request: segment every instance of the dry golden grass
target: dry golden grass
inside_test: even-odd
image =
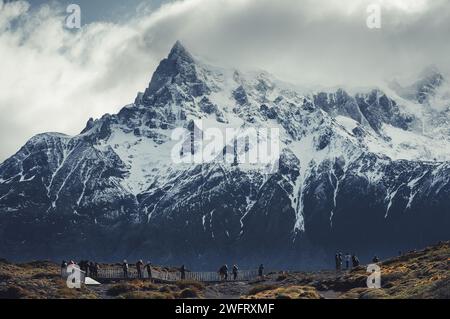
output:
[[[378,289],[356,288],[350,289],[343,294],[340,298],[346,298],[381,299],[385,298],[402,299],[427,299],[429,298],[446,299],[450,298],[450,270],[448,258],[450,255],[450,247],[449,243],[442,243],[436,246],[428,248],[422,251],[412,252],[400,257],[394,258],[380,264],[382,275],[381,279],[382,283],[382,289]],[[355,272],[351,272],[345,279],[350,282],[354,281],[366,275],[363,269]]]
[[[261,280],[248,284],[240,290],[236,290],[232,283],[224,283],[225,296],[246,294],[246,298],[257,299],[316,299],[321,297],[319,292],[331,292],[330,297],[357,299],[380,299],[391,298],[398,299],[431,298],[450,299],[450,244],[446,242],[426,249],[422,251],[412,252],[396,258],[380,263],[382,274],[382,289],[366,289],[366,283],[367,277],[366,268],[361,266],[349,272],[336,273],[332,272],[298,273],[284,273],[268,276],[269,284]],[[21,264],[13,264],[0,259],[0,299],[80,299],[111,298],[132,299],[178,299],[201,298],[211,292],[211,286],[195,281],[179,281],[172,284],[155,284],[145,280],[137,280],[110,284],[108,290],[96,290],[84,286],[80,289],[69,289],[61,278],[59,265],[49,262],[36,262]]]
[[[22,264],[13,264],[3,261],[0,262],[0,276],[3,280],[0,280],[0,299],[93,299],[98,298],[97,294],[85,287],[81,289],[71,289],[67,288],[66,284],[60,277],[60,270],[59,266],[53,263],[44,261],[42,262],[34,262]]]
[[[173,284],[154,284],[147,281],[136,280],[132,281],[126,282],[121,282],[113,285],[108,289],[107,294],[108,296],[122,299],[182,299],[203,298],[202,293],[205,288],[205,284],[195,281],[179,281]]]
[[[181,299],[197,299],[201,298],[201,294],[200,293],[195,287],[190,287],[192,288],[186,288],[180,292],[179,297]]]
[[[261,293],[265,291],[275,290],[278,286],[274,284],[259,284],[250,289],[250,290],[248,293],[248,295],[256,295]]]
[[[175,299],[175,297],[173,294],[163,293],[156,291],[131,291],[133,292],[128,292],[124,294],[120,295],[120,297],[118,298],[125,299]]]
[[[178,281],[174,284],[177,286],[182,290],[188,288],[194,288],[200,291],[204,290],[205,289],[205,285],[201,282],[196,281],[192,280],[181,280],[183,281]]]
[[[262,291],[255,294],[250,295],[245,298],[252,299],[320,299],[321,297],[320,295],[314,287],[306,286],[290,286],[286,287],[282,287],[271,289],[267,289]]]

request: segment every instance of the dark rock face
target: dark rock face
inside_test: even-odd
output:
[[[445,79],[436,69],[432,68],[425,71],[423,75],[423,79],[419,81],[415,84],[417,95],[416,93],[416,98],[418,102],[422,104],[428,101],[429,97],[433,96],[438,88],[442,85]]]
[[[107,260],[147,258],[157,263],[191,263],[194,267],[213,269],[227,259],[251,266],[263,262],[269,266],[308,267],[330,265],[334,260],[325,258],[337,249],[347,249],[364,254],[396,252],[403,248],[422,245],[450,237],[450,163],[392,159],[380,153],[371,152],[365,144],[368,136],[384,145],[383,124],[404,130],[410,129],[413,116],[401,112],[397,102],[378,90],[353,96],[343,90],[306,96],[278,87],[267,78],[247,81],[234,72],[235,86],[225,93],[223,74],[202,68],[178,42],[156,71],[146,92],[138,95],[134,104],[125,107],[117,114],[104,116],[98,120],[90,119],[80,135],[73,137],[52,133],[35,136],[13,156],[0,165],[0,255],[11,259],[52,258],[86,258]],[[171,128],[181,127],[203,134],[193,121],[201,118],[215,119],[221,125],[229,121],[269,128],[275,124],[282,130],[279,169],[272,174],[239,165],[236,155],[231,163],[217,162],[176,166],[170,159]],[[354,120],[357,126],[345,129],[334,121],[339,116]],[[224,149],[236,149],[235,144],[227,144]],[[188,139],[186,144],[198,147]],[[223,93],[221,99],[214,96]]]
[[[269,119],[271,119],[273,120],[277,118],[277,114],[275,110],[273,108],[269,108],[268,106],[263,104],[260,108],[261,113]]]
[[[409,100],[413,100],[421,104],[428,104],[430,99],[434,97],[437,91],[446,83],[446,79],[444,77],[435,66],[429,66],[419,75],[419,79],[411,85],[406,87],[401,86],[398,82],[391,83],[391,88],[396,92],[402,97]]]
[[[242,86],[239,86],[233,93],[233,95],[237,103],[242,106],[248,103],[248,98],[247,94],[245,90]]]
[[[335,94],[324,93],[320,93],[314,96],[314,103],[328,113],[333,116],[339,115],[351,118],[361,124],[368,123],[374,131],[379,132],[383,124],[389,124],[406,130],[414,119],[413,115],[407,115],[402,113],[395,101],[386,96],[382,91],[374,90],[368,94],[359,94],[353,97],[343,90],[339,89]]]
[[[194,98],[202,96],[210,92],[208,86],[198,77],[195,64],[193,58],[178,41],[171,51],[167,59],[163,60],[158,67],[152,78],[150,84],[143,97],[144,104],[150,106],[163,107],[169,103],[179,103],[188,97]]]
[[[363,115],[355,98],[350,96],[343,90],[339,89],[335,94],[319,93],[314,96],[314,104],[319,106],[328,113],[329,113],[335,116],[340,115],[349,117],[362,124],[363,119]]]

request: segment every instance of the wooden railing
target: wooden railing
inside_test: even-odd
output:
[[[95,279],[149,279],[149,275],[147,269],[143,268],[141,273],[141,277],[139,277],[138,272],[136,268],[129,268],[126,275],[120,265],[118,267],[101,267],[98,271],[97,277],[87,274]],[[222,280],[220,276],[217,272],[185,272],[185,280],[193,280],[203,282],[219,282]],[[176,272],[163,270],[152,268],[151,271],[152,279],[168,282],[173,282],[181,280],[181,272],[177,271]],[[258,270],[242,270],[244,271],[239,271],[237,276],[236,281],[250,281],[258,278]],[[234,275],[230,272],[228,275],[228,281],[234,280]],[[63,269],[61,273],[63,278],[67,278],[67,272]],[[83,279],[82,282],[84,282],[85,273],[81,271]]]
[[[186,272],[185,276],[187,280],[192,280],[204,282],[218,282],[222,280],[220,276],[217,272]],[[253,280],[258,278],[258,271],[254,270],[246,270],[244,271],[239,271],[236,278],[237,281],[248,281]],[[234,277],[232,273],[228,273],[228,281],[234,280]]]

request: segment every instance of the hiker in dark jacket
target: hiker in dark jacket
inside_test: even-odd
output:
[[[152,272],[151,265],[150,261],[148,261],[145,267],[148,275],[148,277],[151,281],[152,277]]]
[[[142,268],[144,265],[142,261],[143,260],[139,260],[136,264],[136,267],[139,280],[140,278],[141,280],[143,276],[142,275]]]
[[[228,279],[228,269],[227,265],[223,265],[223,267],[222,265],[218,272],[220,276],[222,281]]]
[[[337,252],[335,255],[335,263],[336,271],[339,271],[340,269],[339,255]]]
[[[353,268],[359,267],[360,263],[359,259],[354,253],[352,256],[352,262]]]
[[[233,275],[233,280],[235,281],[237,280],[238,272],[238,267],[237,265],[233,265],[232,271]]]
[[[78,262],[78,264],[81,271],[85,272],[87,275],[88,268],[87,270],[87,266],[88,266],[86,261],[82,260]]]
[[[182,265],[180,269],[181,275],[181,280],[185,280],[185,270],[186,272],[185,267],[185,265]]]
[[[229,270],[227,265],[225,263],[224,268],[224,273],[225,281],[229,280],[228,279],[228,272]]]
[[[259,277],[263,277],[264,275],[264,266],[262,263],[259,267],[258,272]]]
[[[221,266],[218,271],[219,276],[221,281],[225,280],[224,279],[224,266]]]
[[[94,269],[95,273],[94,271],[94,275],[97,279],[99,271],[100,270],[100,266],[96,261],[94,265]]]
[[[349,270],[350,266],[351,259],[351,255],[348,253],[346,253],[345,258],[346,270]]]
[[[84,269],[86,276],[88,276],[92,275],[91,262],[87,261],[84,261],[85,265],[84,263]]]
[[[95,264],[94,262],[90,262],[88,266],[89,271],[89,275],[92,277],[96,277],[95,272],[96,272],[95,268]]]
[[[65,276],[67,272],[67,269],[68,265],[66,261],[64,259],[61,264],[61,276]]]
[[[128,271],[129,267],[127,261],[128,260],[124,260],[122,265],[123,273],[124,278],[128,278]]]

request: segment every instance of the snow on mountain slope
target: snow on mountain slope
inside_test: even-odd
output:
[[[380,231],[384,234],[380,244],[403,243],[440,238],[448,233],[450,135],[448,124],[450,112],[441,107],[447,97],[438,94],[445,81],[436,75],[406,89],[399,87],[364,90],[351,94],[342,89],[308,93],[283,82],[264,72],[245,72],[209,65],[197,60],[178,41],[158,67],[147,89],[117,114],[108,114],[97,120],[90,119],[81,134],[73,137],[52,133],[35,136],[15,155],[0,165],[0,237],[6,242],[0,253],[13,256],[46,251],[51,246],[51,256],[60,256],[73,242],[76,250],[93,256],[130,255],[149,252],[157,258],[176,262],[184,254],[197,259],[243,253],[249,249],[262,256],[305,250],[307,245],[325,248],[338,244],[372,242]],[[247,140],[247,128],[278,129],[280,155],[267,165],[257,165],[241,161],[268,142],[275,142],[273,135]],[[174,153],[187,160],[192,154],[176,147],[189,145],[196,151],[192,159],[197,161],[201,142],[189,140],[192,133],[204,134],[212,127],[226,136],[216,144],[211,161],[174,163]],[[187,134],[181,142],[171,138],[177,128],[184,128]],[[432,107],[434,99],[439,97],[439,111]],[[84,241],[94,239],[96,243],[86,248]],[[369,220],[374,226],[369,230],[364,226]],[[234,129],[234,134],[228,136],[227,130]],[[42,240],[42,230],[49,235]],[[404,234],[397,239],[400,228]]]

